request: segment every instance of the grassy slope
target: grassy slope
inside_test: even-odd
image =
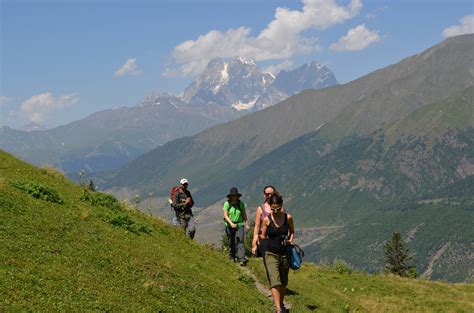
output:
[[[434,137],[442,135],[449,129],[457,129],[461,131],[465,130],[469,127],[474,127],[474,85],[461,92],[441,101],[425,106],[409,114],[405,117],[391,124],[385,129],[386,137],[386,145],[390,146],[398,140],[408,136],[413,136],[420,137],[427,136]]]
[[[450,284],[439,282],[402,278],[394,276],[374,275],[369,275],[361,273],[343,274],[336,273],[328,267],[317,266],[310,264],[305,264],[299,271],[290,271],[287,301],[292,304],[293,312],[308,312],[312,311],[321,312],[472,312],[474,308],[474,284]],[[261,260],[253,260],[249,265],[260,280],[266,281],[265,271]]]
[[[110,224],[103,219],[112,211],[105,207],[95,207],[80,201],[81,189],[52,170],[41,170],[15,159],[8,154],[0,151],[0,282],[0,310],[102,310],[156,311],[160,309],[188,311],[195,307],[210,310],[241,311],[243,303],[259,312],[269,307],[269,303],[253,287],[240,280],[241,275],[238,269],[228,262],[223,255],[190,241],[179,231],[170,227],[161,221],[133,211],[125,213],[137,223],[149,226],[152,230],[151,234],[136,234]],[[65,203],[60,205],[33,198],[10,184],[19,179],[41,182],[55,189],[63,196]],[[239,289],[239,300],[234,296]]]
[[[190,311],[195,308],[205,311],[243,311],[242,304],[251,310],[261,312],[269,309],[270,303],[261,296],[241,273],[220,254],[190,241],[179,231],[158,220],[133,211],[126,211],[130,218],[153,229],[151,234],[135,234],[109,224],[103,218],[112,211],[105,207],[94,207],[79,200],[82,190],[52,170],[39,169],[17,160],[4,152],[0,152],[0,282],[0,310],[99,310],[156,311],[160,309],[168,311]],[[296,312],[319,309],[325,312],[338,312],[356,309],[375,312],[388,311],[467,311],[473,309],[474,285],[440,283],[361,274],[337,274],[324,268],[307,265],[302,270],[291,273],[289,288],[294,292],[288,298]],[[66,202],[61,205],[35,199],[10,184],[18,179],[40,181],[58,191]],[[262,281],[266,281],[260,259],[252,261],[250,266]],[[238,289],[239,297],[234,297]]]

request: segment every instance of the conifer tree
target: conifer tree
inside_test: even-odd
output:
[[[400,276],[407,277],[416,277],[416,269],[413,267],[408,265],[407,263],[412,257],[408,249],[405,247],[402,239],[400,233],[394,232],[391,237],[384,246],[385,248],[385,255],[386,259],[385,270],[386,272],[395,274]]]

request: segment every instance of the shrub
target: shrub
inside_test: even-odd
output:
[[[349,264],[342,260],[337,259],[333,261],[332,269],[333,271],[340,274],[351,274],[352,272],[351,266]]]
[[[64,200],[58,192],[52,188],[42,183],[31,181],[27,182],[23,181],[13,181],[13,186],[28,193],[30,195],[35,198],[54,203],[63,204]]]
[[[255,280],[252,276],[245,274],[243,274],[239,276],[238,280],[242,282],[247,285],[252,286],[255,284]]]
[[[135,234],[144,233],[148,234],[152,232],[151,228],[147,225],[140,223],[138,223],[133,220],[129,216],[126,212],[115,212],[105,217],[106,221],[111,224],[118,227],[123,228]]]
[[[85,188],[83,194],[80,199],[84,202],[88,202],[94,206],[101,206],[106,207],[113,210],[120,210],[122,209],[121,205],[117,199],[113,196],[112,195],[99,192],[91,192],[86,189]]]

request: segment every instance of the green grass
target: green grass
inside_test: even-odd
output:
[[[255,289],[253,277],[242,273],[234,264],[228,262],[224,254],[190,240],[179,230],[171,227],[161,220],[142,214],[106,195],[98,193],[89,194],[53,169],[39,169],[18,160],[0,150],[0,311],[70,311],[235,312],[270,312],[271,303]],[[392,276],[367,275],[350,270],[342,261],[332,268],[305,264],[302,269],[291,273],[288,300],[293,306],[293,312],[319,311],[328,312],[465,312],[474,310],[474,285],[447,283],[405,279]],[[63,201],[57,204],[35,196],[14,186],[16,181],[31,182],[47,187],[48,193],[60,195]],[[249,266],[260,281],[267,281],[261,259],[252,259]]]
[[[318,266],[311,264],[305,264],[300,270],[294,271],[290,270],[287,301],[291,304],[293,312],[424,312],[472,312],[474,308],[474,284],[453,284],[404,278],[391,275],[369,275],[365,273],[340,271],[338,266],[333,267],[327,266]],[[265,271],[261,259],[253,259],[249,264],[250,268],[254,271],[260,281],[267,282]]]
[[[51,169],[39,169],[18,160],[0,150],[0,311],[84,311],[90,310],[113,311],[212,311],[241,312],[245,307],[252,311],[259,312],[268,309],[271,305],[224,255],[191,241],[180,231],[155,218],[150,217],[121,205],[117,206],[109,197],[94,194],[92,199],[85,199],[82,188],[65,179],[60,173]],[[23,190],[15,187],[16,181],[29,182],[39,182],[51,192],[61,195],[64,203],[54,203],[33,197]],[[234,297],[238,290],[239,297]]]

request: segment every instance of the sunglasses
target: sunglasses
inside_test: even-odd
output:
[[[271,208],[272,211],[275,212],[281,211],[282,207],[277,207],[279,208]]]
[[[271,196],[273,194],[271,193],[264,193],[265,196]]]

